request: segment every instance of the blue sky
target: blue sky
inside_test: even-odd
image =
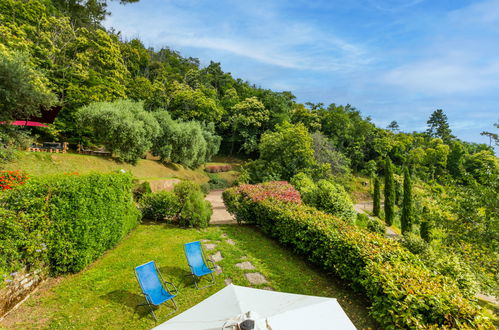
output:
[[[146,46],[157,48],[167,46],[179,51],[185,56],[198,57],[204,66],[211,60],[221,63],[224,71],[265,88],[292,91],[299,102],[350,103],[383,128],[392,120],[397,120],[403,131],[424,130],[430,113],[440,107],[447,114],[452,129],[459,138],[470,141],[488,143],[488,139],[479,135],[482,130],[494,131],[493,123],[499,121],[499,0],[472,1],[456,0],[355,0],[348,1],[266,0],[241,1],[237,0],[205,1],[201,0],[142,0],[136,4],[121,5],[116,1],[108,6],[112,14],[104,24],[120,31],[125,38],[140,38]]]

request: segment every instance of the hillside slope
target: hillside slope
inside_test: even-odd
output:
[[[208,181],[209,179],[205,172],[200,168],[195,170],[191,170],[177,164],[167,164],[166,166],[155,160],[143,159],[139,160],[136,166],[124,163],[120,163],[108,158],[93,156],[68,153],[69,154],[60,154],[25,152],[20,152],[19,157],[13,162],[0,165],[2,170],[23,170],[34,176],[60,173],[77,172],[81,174],[92,172],[109,172],[123,169],[131,172],[137,179],[152,181],[156,179],[176,178],[193,181],[201,184]]]

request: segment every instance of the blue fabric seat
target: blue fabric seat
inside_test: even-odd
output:
[[[204,287],[213,285],[215,282],[213,274],[215,271],[215,266],[212,260],[208,260],[212,265],[211,269],[207,264],[207,260],[204,255],[201,245],[201,241],[195,241],[188,243],[184,244],[184,248],[186,257],[191,271],[191,274],[194,278],[195,286],[199,289],[197,281],[200,277],[211,274],[212,283]]]
[[[170,282],[165,282],[154,261],[148,262],[135,268],[135,274],[146,300],[146,304],[142,304],[138,306],[149,306],[151,312],[155,320],[157,321],[152,306],[157,306],[171,299],[172,301],[176,312],[177,308],[174,298],[178,292],[178,291],[174,284]],[[167,288],[167,284],[171,285],[173,289],[169,291]]]

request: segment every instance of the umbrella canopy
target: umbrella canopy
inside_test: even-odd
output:
[[[255,321],[255,330],[270,329],[274,330],[313,329],[356,329],[335,298],[331,298],[284,293],[237,286],[231,284],[193,307],[155,328],[162,330],[198,330],[221,329],[225,325],[233,324],[250,318]]]

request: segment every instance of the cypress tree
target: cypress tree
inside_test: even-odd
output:
[[[430,220],[427,219],[428,211],[426,205],[423,209],[422,213],[423,219],[421,222],[420,227],[420,237],[425,241],[428,243],[431,241],[430,231],[431,225]]]
[[[385,221],[388,226],[390,226],[393,224],[395,203],[395,189],[393,173],[393,167],[391,161],[389,157],[387,157],[385,163],[385,176],[384,199]]]
[[[381,193],[380,181],[378,177],[375,177],[374,182],[373,202],[373,215],[377,217],[381,216],[380,215],[380,198]]]
[[[401,225],[401,229],[403,234],[410,232],[412,228],[413,216],[412,193],[412,185],[411,178],[407,166],[404,170],[404,183],[403,202],[402,206]]]

